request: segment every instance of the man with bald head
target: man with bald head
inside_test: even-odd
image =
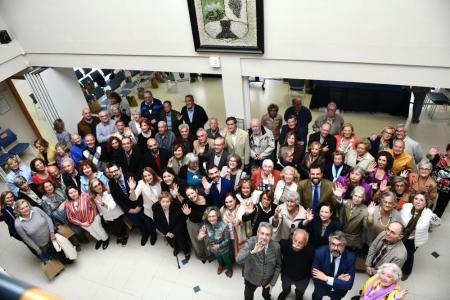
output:
[[[100,124],[100,119],[96,116],[92,116],[91,110],[87,107],[82,109],[82,115],[83,117],[77,125],[78,134],[83,138],[88,134],[92,134],[96,137],[96,127],[99,122]]]
[[[391,149],[386,150],[393,156],[394,160],[392,167],[392,172],[396,175],[400,175],[401,172],[405,171],[410,172],[412,171],[414,166],[414,162],[413,157],[409,154],[405,152],[405,142],[402,140],[398,139],[394,141],[393,148]]]
[[[260,167],[263,160],[267,158],[271,158],[273,152],[275,148],[275,142],[273,134],[269,129],[261,125],[261,121],[257,118],[252,118],[249,131],[250,153],[251,163],[252,170]]]
[[[148,151],[144,155],[144,167],[150,167],[160,176],[162,176],[162,171],[167,165],[169,159],[171,155],[169,151],[165,149],[160,147],[156,139],[155,138],[151,138],[147,140],[147,145]]]
[[[278,295],[278,300],[284,300],[289,294],[291,290],[291,286],[295,285],[295,289],[296,299],[302,299],[310,280],[312,264],[314,259],[314,249],[308,242],[309,237],[307,232],[302,229],[296,229],[293,233],[292,238],[279,241],[282,257],[281,277],[282,285],[282,292]]]

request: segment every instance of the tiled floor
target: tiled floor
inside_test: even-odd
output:
[[[168,246],[160,238],[155,246],[140,247],[138,235],[133,234],[125,248],[112,243],[107,250],[95,250],[93,242],[84,245],[78,261],[68,267],[53,282],[48,282],[39,269],[39,263],[21,243],[9,238],[5,224],[0,224],[0,263],[11,275],[68,299],[78,300],[89,299],[243,299],[243,280],[240,274],[240,267],[236,266],[234,270],[234,276],[230,279],[224,275],[216,276],[216,262],[204,265],[194,257],[185,265],[181,264],[181,269],[177,268],[176,260]],[[413,274],[402,285],[411,291],[406,299],[424,300],[449,299],[450,289],[448,272],[450,265],[448,234],[450,227],[448,211],[444,216],[442,225],[434,230],[428,243],[417,251]],[[438,113],[433,121],[424,115],[420,124],[410,126],[410,135],[422,143],[424,150],[435,144],[442,146],[449,141],[449,122],[445,113]],[[203,106],[211,116],[217,116],[222,124],[225,118],[221,81],[216,79],[204,79],[191,85],[192,91],[198,103]],[[252,115],[260,116],[271,102],[277,103],[283,112],[288,105],[288,87],[279,80],[269,80],[264,92],[258,84],[251,84]],[[343,112],[345,119],[356,125],[358,136],[364,136],[377,131],[386,124],[394,124],[407,121],[401,118],[379,114]],[[162,86],[154,91],[154,96],[162,100],[171,99],[178,110],[183,104],[184,96],[169,92]],[[367,278],[365,274],[357,274],[353,290],[348,295],[347,299],[356,294]],[[278,295],[281,288],[280,279],[274,289],[274,295]],[[312,283],[307,290],[305,299],[311,299]],[[441,255],[437,258],[431,256],[433,250]],[[200,291],[196,294],[192,289],[199,285]],[[310,97],[306,95],[304,103],[308,105]],[[321,112],[313,111],[313,119]],[[254,298],[261,299],[259,290]],[[4,185],[0,184],[0,190],[4,190]],[[27,156],[24,160],[29,161]]]

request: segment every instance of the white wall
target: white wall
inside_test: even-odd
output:
[[[3,80],[27,67],[27,63],[23,55],[24,54],[23,50],[17,41],[13,39],[10,43],[6,44],[0,44],[0,81],[4,81]],[[8,29],[1,15],[0,16],[0,30],[6,30]]]

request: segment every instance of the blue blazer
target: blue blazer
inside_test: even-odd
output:
[[[221,180],[220,193],[217,189],[216,185],[212,185],[209,195],[211,201],[216,207],[220,208],[224,205],[224,201],[226,194],[233,192],[234,192],[234,183],[230,180],[227,179],[221,176]],[[211,182],[210,179],[209,182]]]
[[[340,263],[334,281],[333,287],[329,286],[326,282],[316,279],[313,279],[315,288],[316,289],[325,293],[330,292],[332,287],[336,293],[341,294],[343,298],[347,292],[352,288],[355,276],[355,265],[356,257],[351,251],[345,250],[341,257]],[[329,246],[325,245],[317,249],[316,248],[314,262],[312,267],[317,269],[327,274],[329,273],[331,267],[330,250]],[[336,278],[342,274],[349,274],[352,278],[348,281],[343,281]]]

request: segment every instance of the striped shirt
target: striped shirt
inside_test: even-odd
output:
[[[67,216],[70,222],[75,225],[81,226],[82,223],[86,223],[91,224],[94,220],[94,219],[97,214],[97,210],[96,205],[92,199],[88,194],[82,193],[78,200],[78,206],[75,206],[75,201],[66,200],[66,208]]]

